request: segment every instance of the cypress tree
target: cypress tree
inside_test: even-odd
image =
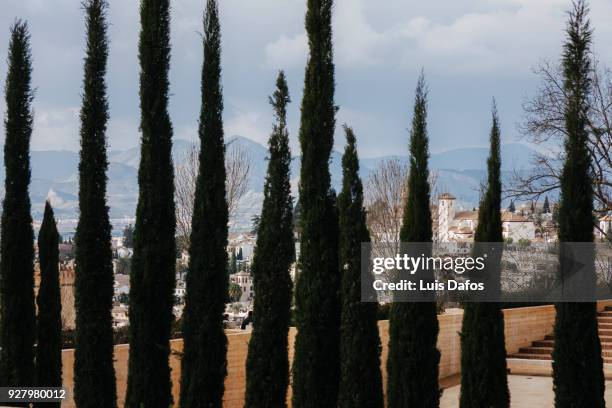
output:
[[[31,105],[33,97],[31,86],[31,57],[29,31],[26,22],[18,21],[11,27],[11,35],[8,52],[8,69],[5,87],[6,113],[4,125],[6,134],[4,149],[5,177],[5,194],[1,222],[0,267],[0,385],[5,386],[34,386],[34,366],[35,316],[33,250],[34,239],[30,209],[30,200],[28,191],[30,182],[30,141],[32,132],[33,116]]]
[[[276,121],[269,142],[269,158],[267,175],[264,187],[264,201],[258,229],[257,243],[251,270],[254,282],[254,290],[256,294],[253,313],[254,325],[249,346],[246,367],[247,378],[245,406],[249,408],[268,407],[285,407],[289,375],[288,344],[292,283],[289,271],[295,255],[293,239],[293,205],[291,196],[290,173],[291,158],[285,108],[290,101],[285,75],[281,70],[276,81],[277,89],[269,100],[274,110]]]
[[[236,254],[235,250],[232,250],[229,262],[229,274],[233,274],[237,273],[237,263]]]
[[[104,0],[89,0],[84,3],[87,32],[87,46],[84,67],[83,92],[81,111],[81,147],[79,169],[79,206],[80,216],[76,231],[75,276],[76,339],[74,371],[75,379],[75,401],[78,407],[116,407],[116,388],[113,358],[112,306],[114,290],[114,279],[112,263],[111,230],[106,199],[107,168],[106,137],[107,122],[109,117],[105,78],[108,52],[106,13],[107,5]]]
[[[169,362],[171,326],[174,320],[173,312],[176,256],[175,233],[174,174],[171,152],[173,131],[168,111],[170,48],[170,0],[142,0],[140,6],[141,29],[139,39],[141,132],[141,160],[138,174],[139,192],[134,233],[134,252],[130,277],[130,349],[127,390],[125,406],[130,408],[153,407],[167,408],[173,403]]]
[[[436,302],[404,303],[394,302],[391,307],[389,327],[390,336],[387,366],[388,374],[388,384],[387,395],[389,408],[402,407],[439,407],[438,368],[440,354],[437,348],[438,325]],[[410,142],[410,169],[408,181],[409,194],[406,200],[400,237],[402,242],[413,243],[427,243],[432,241],[432,231],[428,161],[427,106],[427,92],[424,76],[422,73],[417,84]],[[426,278],[427,271],[418,271],[420,275]]]
[[[566,30],[567,36],[563,54],[564,92],[566,96],[564,116],[567,137],[565,141],[565,161],[562,169],[558,232],[559,242],[592,242],[594,238],[593,191],[590,169],[591,159],[588,149],[588,96],[591,90],[590,75],[592,69],[590,49],[592,34],[588,17],[588,9],[584,1],[578,0],[573,4]],[[556,307],[555,338],[553,353],[553,378],[556,407],[604,407],[604,379],[600,340],[598,334],[596,303],[557,303]],[[564,278],[573,261],[564,259],[565,250],[562,245],[560,253],[560,278]],[[582,262],[592,262],[583,268],[582,278],[594,282],[595,278],[593,260],[585,261],[581,254]]]
[[[461,387],[460,408],[476,408],[485,407],[508,408],[510,399],[507,381],[506,359],[503,314],[499,303],[491,302],[469,302],[465,304],[461,337]],[[491,243],[503,242],[501,214],[501,198],[502,188],[500,174],[501,162],[499,121],[496,108],[494,103],[492,114],[492,126],[490,134],[490,154],[488,160],[488,186],[480,204],[477,226],[474,239],[475,242]],[[474,257],[486,255],[487,259],[484,280],[489,293],[500,292],[500,267],[501,253],[494,250],[502,248],[493,244],[492,248],[481,248],[476,245]]]
[[[338,198],[339,228],[339,264],[342,271],[342,301],[340,350],[341,360],[341,372],[338,407],[347,408],[384,408],[380,365],[381,347],[377,322],[378,306],[375,297],[368,302],[362,302],[362,287],[371,287],[371,282],[361,285],[361,244],[371,241],[366,223],[366,214],[363,204],[363,188],[359,175],[359,163],[354,132],[350,127],[344,126],[347,142],[342,160],[343,170],[343,179],[342,190]]]
[[[193,211],[189,270],[187,274],[186,303],[183,318],[184,352],[182,362],[180,403],[182,408],[205,407],[221,407],[224,390],[224,381],[227,371],[227,342],[223,325],[223,315],[228,295],[227,251],[228,229],[228,209],[226,200],[224,155],[225,151],[222,114],[223,108],[221,81],[221,36],[217,0],[207,0],[204,18],[204,33],[203,42],[204,60],[201,79],[202,100],[198,132],[200,140],[199,167]]]
[[[242,247],[240,247],[238,251],[238,253],[236,259],[240,261],[243,261],[243,254]]]
[[[36,301],[38,306],[36,364],[36,385],[43,387],[62,387],[62,362],[61,357],[62,343],[61,332],[62,328],[61,313],[61,297],[59,275],[59,236],[51,204],[47,201],[45,207],[44,216],[38,236],[38,241],[40,268],[40,285]],[[38,404],[43,407],[60,407],[60,402]]]
[[[511,200],[509,205],[507,209],[508,212],[515,213],[516,211],[516,209],[515,204],[513,200]]]
[[[299,269],[296,285],[295,306],[297,333],[295,341],[295,352],[292,370],[293,408],[336,406],[339,380],[340,275],[338,265],[338,225],[335,195],[330,186],[329,160],[333,144],[336,107],[334,103],[334,74],[332,32],[331,23],[333,0],[308,0],[305,24],[309,40],[310,54],[306,68],[299,137],[302,153],[302,158],[299,191],[301,211],[301,235]]]

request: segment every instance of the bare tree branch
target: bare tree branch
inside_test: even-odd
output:
[[[186,151],[175,172],[175,192],[177,232],[181,244],[185,248],[189,247],[195,190],[199,167],[199,148],[194,142]],[[226,197],[230,222],[235,217],[240,201],[248,190],[251,165],[251,159],[247,150],[230,142],[226,147],[225,165],[226,169]]]
[[[565,109],[566,97],[563,85],[563,73],[561,67],[544,62],[535,71],[541,81],[535,96],[523,103],[524,119],[520,127],[521,132],[526,140],[538,146],[540,152],[533,156],[532,170],[515,170],[510,186],[506,188],[505,195],[509,197],[537,200],[544,194],[558,190],[560,185],[561,168],[564,161],[563,150],[559,148],[565,143],[566,134],[565,125]],[[588,99],[589,107],[588,124],[590,132],[588,147],[592,158],[591,176],[592,174],[596,214],[603,215],[612,211],[612,78],[610,70],[603,67],[595,59],[591,75],[591,91]]]

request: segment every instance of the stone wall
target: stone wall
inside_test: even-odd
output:
[[[75,274],[74,267],[70,265],[60,264],[59,269],[60,290],[61,296],[61,316],[63,328],[65,330],[71,330],[75,328],[75,309],[74,286]],[[37,295],[40,283],[40,271],[38,262],[35,266],[34,280],[35,284],[34,289],[36,297]]]
[[[507,353],[516,353],[520,347],[528,346],[532,341],[540,339],[552,332],[555,315],[554,306],[539,306],[504,310]],[[250,333],[238,331],[228,331],[228,375],[225,382],[224,408],[242,408],[245,388],[245,363]],[[462,317],[462,310],[452,310],[445,314],[438,316],[440,328],[438,347],[441,353],[440,370],[440,379],[460,372],[460,342],[459,333],[461,329]],[[115,365],[119,406],[123,406],[127,376],[128,345],[117,345],[115,349]],[[173,352],[171,358],[173,389],[175,400],[178,399],[180,368],[180,354],[182,350],[182,340],[175,340],[171,343]],[[63,371],[64,383],[69,392],[72,397],[72,367],[74,359],[73,350],[63,350]],[[386,360],[388,344],[388,321],[380,321],[379,325],[382,347],[382,362],[381,366],[384,384],[386,382]],[[290,358],[292,359],[295,330],[293,327],[289,332]],[[64,402],[63,407],[74,408],[73,400]],[[600,302],[600,309],[612,302]]]

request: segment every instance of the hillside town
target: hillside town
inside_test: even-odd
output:
[[[228,263],[229,286],[228,301],[226,309],[226,328],[239,328],[251,309],[254,298],[253,281],[250,270],[255,242],[255,235],[251,233],[238,233],[230,235],[228,247]],[[129,225],[123,230],[123,236],[112,237],[111,246],[113,253],[114,287],[113,310],[112,308],[113,325],[115,329],[127,328],[129,324],[130,265],[133,252],[132,242],[133,227]],[[74,257],[75,245],[72,240],[66,240],[59,245],[60,255],[60,281],[62,305],[62,325],[65,330],[75,330],[75,301],[74,292],[75,264]],[[174,316],[178,321],[182,316],[185,303],[186,285],[186,277],[189,260],[189,256],[187,250],[181,250],[176,260],[176,283],[174,291],[175,303],[173,309]],[[39,263],[37,258],[35,274],[35,291],[38,291],[40,279]]]
[[[542,205],[531,203],[523,203],[517,208],[512,200],[508,208],[501,211],[502,230],[504,239],[508,242],[555,242],[557,238],[556,204],[550,205],[547,197]],[[449,193],[443,193],[438,198],[438,205],[433,207],[435,222],[437,217],[437,241],[442,242],[454,241],[461,242],[472,242],[478,223],[478,209],[466,210],[456,205],[456,197]],[[606,240],[612,230],[612,215],[598,216],[594,231],[594,237],[599,240]]]
[[[228,256],[228,298],[225,314],[227,328],[240,328],[252,307],[255,296],[251,266],[257,235],[253,232],[230,232],[227,250]],[[557,238],[555,214],[556,204],[549,204],[547,199],[544,204],[520,203],[517,207],[513,201],[501,213],[503,236],[507,243],[520,243],[525,244],[555,242]],[[438,195],[437,204],[432,205],[432,220],[434,224],[435,237],[436,242],[472,242],[478,222],[478,208],[467,210],[457,204],[457,198],[448,192]],[[117,329],[129,327],[130,264],[133,253],[133,227],[129,223],[123,230],[122,236],[114,236],[111,241],[115,281],[114,286],[113,327]],[[60,244],[60,277],[62,301],[62,323],[66,330],[73,330],[75,326],[74,293],[74,242],[69,239]],[[176,283],[174,291],[175,301],[173,313],[177,320],[181,319],[185,303],[186,285],[186,274],[188,273],[189,255],[187,249],[181,249],[178,253],[176,261]],[[596,239],[605,240],[612,229],[612,215],[600,216],[594,232]],[[299,227],[295,225],[296,252],[299,252]],[[291,267],[291,277],[295,281],[296,263]],[[39,275],[37,263],[35,285],[38,289]]]

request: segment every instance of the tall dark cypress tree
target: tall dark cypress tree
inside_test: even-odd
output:
[[[4,148],[5,178],[5,193],[1,223],[0,266],[0,382],[1,386],[34,386],[34,367],[35,316],[34,293],[33,247],[34,239],[30,209],[29,187],[30,181],[30,141],[32,132],[33,116],[31,105],[33,97],[31,86],[31,54],[29,42],[30,36],[26,22],[17,21],[11,28],[11,36],[8,52],[8,71],[5,86],[6,109],[5,124],[6,137]]]
[[[362,302],[362,287],[371,287],[371,281],[362,286],[361,278],[361,244],[371,241],[366,223],[366,214],[363,204],[363,188],[359,175],[359,163],[354,132],[350,127],[344,126],[347,142],[342,160],[343,172],[342,190],[338,198],[339,228],[339,263],[342,273],[342,288],[341,339],[340,344],[341,368],[338,407],[345,408],[383,408],[384,404],[380,366],[381,347],[377,322],[378,304],[374,297],[368,302]]]
[[[584,0],[579,0],[574,3],[567,26],[567,39],[564,45],[563,61],[565,104],[565,128],[567,136],[565,143],[565,162],[562,170],[558,233],[560,242],[592,242],[594,238],[593,193],[590,169],[591,159],[588,149],[588,97],[591,88],[590,75],[592,69],[590,48],[592,32],[590,28],[587,7]],[[555,340],[553,355],[553,377],[556,407],[604,407],[604,379],[600,340],[598,334],[596,303],[558,303],[556,307]],[[563,256],[566,250],[562,247],[560,259],[560,278],[565,279],[572,263]],[[581,278],[595,282],[594,266],[592,260],[581,270]]]
[[[245,408],[285,407],[289,377],[288,344],[292,283],[290,275],[290,268],[295,256],[293,236],[293,205],[291,196],[290,173],[291,158],[285,108],[290,101],[285,75],[281,70],[276,81],[277,89],[270,101],[275,113],[276,121],[269,142],[269,157],[268,170],[264,190],[264,201],[258,229],[257,243],[251,270],[254,281],[255,298],[253,314],[254,326],[250,341],[246,366],[247,379]]]
[[[83,93],[81,111],[81,147],[79,169],[79,206],[80,216],[76,231],[75,278],[76,332],[75,367],[75,401],[78,407],[116,407],[116,388],[113,358],[112,304],[114,291],[114,279],[112,263],[111,230],[106,199],[107,168],[106,137],[107,122],[109,117],[105,78],[108,52],[106,13],[107,3],[103,0],[89,0],[84,3],[87,32],[87,47],[84,68]]]
[[[439,406],[438,369],[440,354],[437,348],[438,324],[436,306],[435,302],[407,303],[397,302],[392,304],[390,315],[390,332],[389,351],[387,364],[388,376],[387,398],[389,408],[417,407],[430,408]],[[408,182],[408,195],[404,210],[402,227],[400,233],[400,241],[410,243],[427,243],[432,241],[432,230],[428,160],[427,109],[427,91],[424,77],[422,73],[417,84],[410,142],[410,170]],[[425,278],[426,271],[418,271]]]
[[[39,233],[38,241],[40,268],[40,285],[36,301],[38,307],[37,330],[36,365],[36,385],[43,387],[62,387],[62,364],[61,355],[62,345],[61,332],[62,328],[61,313],[61,297],[59,275],[59,235],[51,204],[47,201],[45,207],[44,216]],[[60,407],[60,402],[40,403],[40,407]]]
[[[507,378],[503,314],[499,303],[489,302],[471,302],[465,304],[461,337],[461,388],[460,407],[465,408],[478,408],[485,407],[508,408],[510,400]],[[478,223],[473,241],[487,243],[502,243],[501,198],[502,189],[500,173],[501,166],[499,121],[496,108],[494,103],[492,114],[492,126],[490,134],[490,154],[488,160],[488,186],[480,204]],[[479,253],[474,256],[487,255],[486,269],[482,272],[487,275],[481,280],[486,282],[487,290],[491,293],[500,292],[500,268],[501,252],[497,251],[502,246],[484,244],[483,248],[476,246],[474,250]]]
[[[332,0],[308,0],[305,23],[309,41],[310,53],[305,73],[305,83],[301,109],[300,140],[302,158],[299,191],[301,210],[301,238],[299,268],[296,285],[295,303],[297,332],[292,370],[293,408],[336,406],[339,380],[340,275],[338,265],[338,225],[335,195],[330,186],[329,160],[333,144],[336,107],[334,103],[334,72],[332,34]]]
[[[201,80],[201,107],[198,133],[200,139],[199,170],[196,187],[192,226],[189,270],[187,274],[187,286],[186,303],[183,318],[184,352],[182,362],[180,403],[182,408],[209,407],[221,407],[224,390],[224,381],[227,371],[227,342],[223,325],[223,315],[228,295],[227,251],[228,227],[228,209],[226,199],[225,181],[226,177],[224,159],[225,149],[222,114],[223,106],[221,83],[221,36],[217,0],[207,0],[204,18],[204,33],[203,44],[204,58]]]
[[[138,173],[139,193],[134,234],[134,250],[130,280],[130,347],[127,392],[125,406],[130,408],[155,407],[166,408],[173,403],[169,362],[171,324],[175,320],[172,312],[174,297],[176,249],[175,236],[174,173],[171,153],[173,132],[168,110],[170,50],[170,0],[141,0],[140,9],[141,28],[139,40],[141,132],[141,160]]]

